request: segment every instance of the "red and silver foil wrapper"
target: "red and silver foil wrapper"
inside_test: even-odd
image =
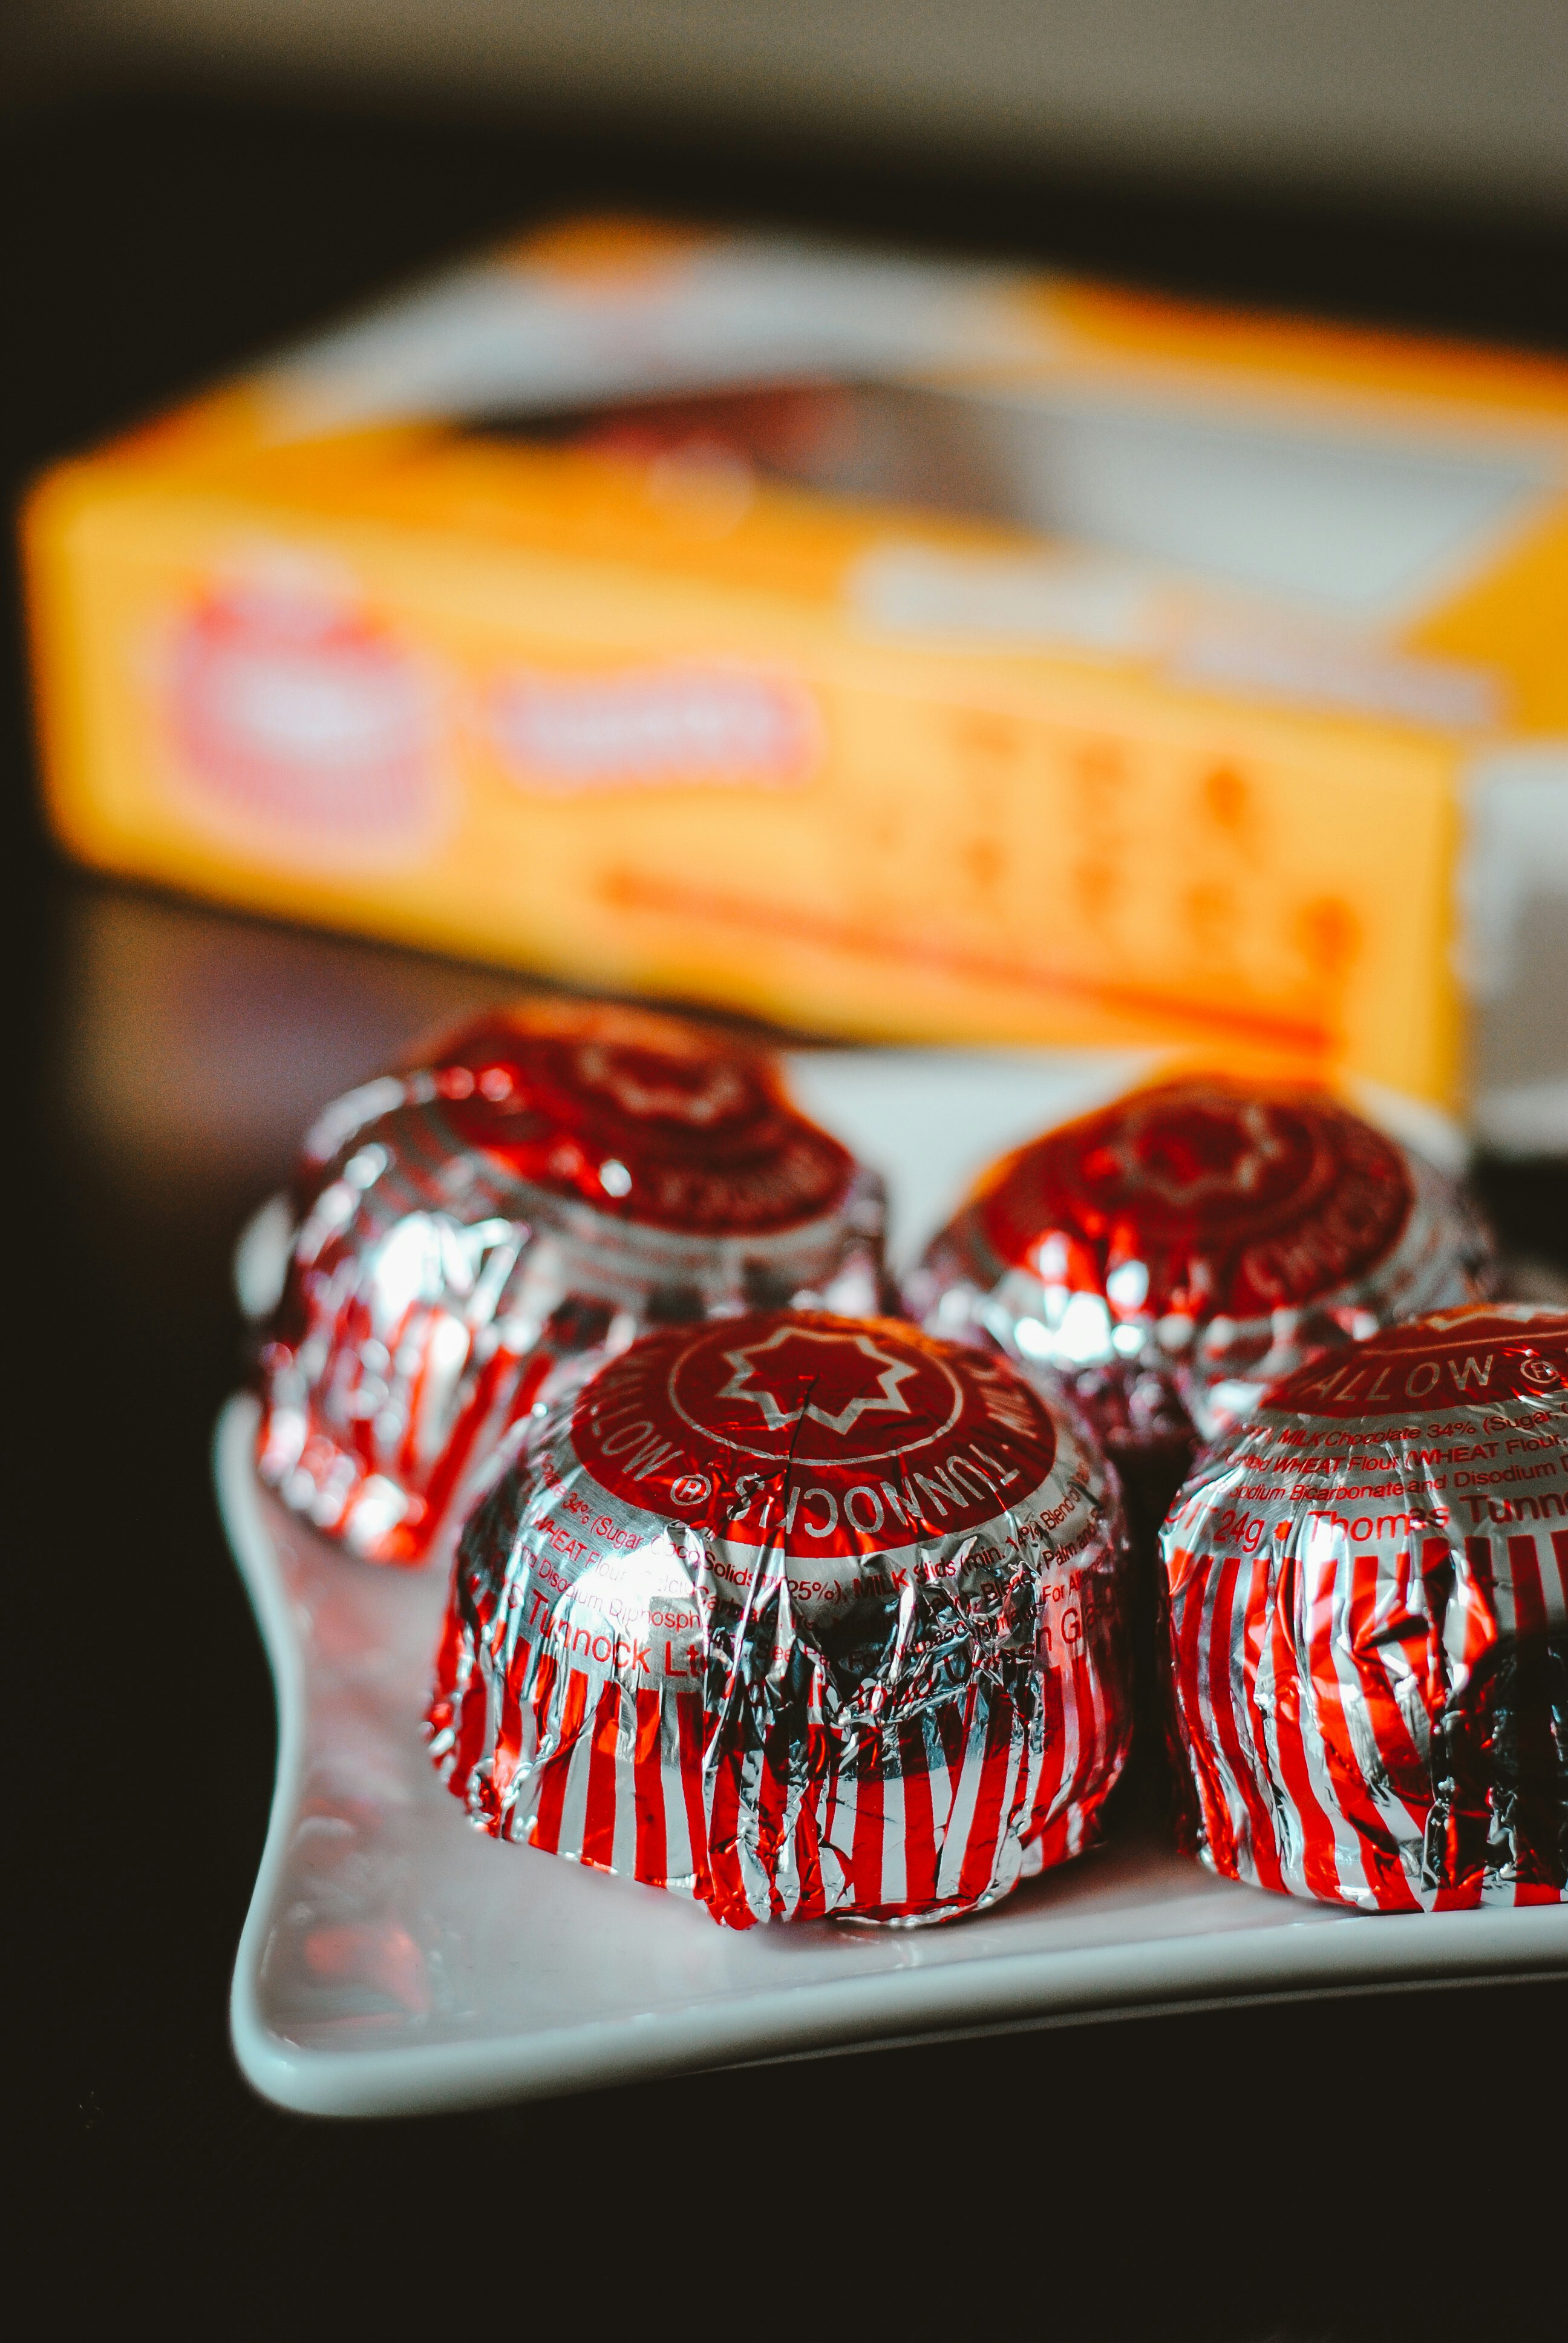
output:
[[[1129,1748],[1124,1538],[1113,1476],[1072,1412],[997,1358],[934,1342],[899,1321],[768,1312],[711,1326],[654,1332],[613,1361],[562,1368],[535,1416],[513,1435],[515,1461],[464,1530],[429,1721],[435,1761],[471,1816],[493,1834],[695,1898],[730,1926],[830,1916],[909,1926],[975,1911],[1089,1844]]]
[[[1568,1901],[1568,1313],[1495,1303],[1432,1315],[1375,1336],[1352,1355],[1316,1361],[1269,1392],[1256,1415],[1205,1460],[1173,1509],[1161,1538],[1170,1600],[1178,1728],[1196,1790],[1200,1852],[1215,1871],[1252,1884],[1372,1910],[1407,1911]]]
[[[377,1079],[329,1109],[307,1141],[286,1282],[262,1352],[261,1475],[293,1509],[368,1560],[417,1565],[447,1548],[509,1424],[527,1411],[553,1362],[592,1348],[623,1348],[649,1324],[795,1304],[867,1310],[881,1306],[883,1199],[879,1182],[794,1108],[769,1056],[676,1019],[611,1006],[547,1001],[489,1018],[453,1037],[421,1067]]]
[[[998,1163],[937,1240],[908,1285],[907,1306],[929,1330],[959,1341],[988,1336],[1020,1361],[1050,1364],[1069,1380],[1117,1461],[1178,1480],[1198,1436],[1211,1440],[1248,1413],[1268,1384],[1306,1361],[1413,1314],[1480,1298],[1490,1290],[1488,1239],[1456,1183],[1320,1090],[1201,1076],[1159,1082],[1043,1136]]]

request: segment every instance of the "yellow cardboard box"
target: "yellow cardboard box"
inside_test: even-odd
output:
[[[839,1034],[957,1041],[1174,1043],[1229,1061],[1305,1063],[1472,1111],[1493,1140],[1524,1146],[1568,1138],[1568,367],[1547,360],[1196,309],[1048,276],[617,222],[585,222],[487,256],[44,478],[25,516],[39,719],[53,821],[88,861],[254,909],[608,984],[708,1000]]]

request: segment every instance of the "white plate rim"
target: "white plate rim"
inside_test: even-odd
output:
[[[1107,2019],[1398,1988],[1561,1979],[1568,1971],[1568,1906],[1350,1918],[1346,1926],[1292,1925],[1147,1939],[1135,1944],[1000,1956],[889,1977],[869,1976],[539,2033],[347,2052],[289,2042],[267,2026],[261,1994],[262,1968],[304,1779],[307,1707],[304,1655],[279,1576],[252,1465],[257,1401],[243,1393],[227,1402],[215,1430],[214,1462],[219,1511],[273,1670],[277,1708],[277,1766],[266,1842],[238,1949],[230,1999],[231,2038],[240,2070],[260,2096],[295,2112],[347,2117],[454,2110],[681,2073]]]

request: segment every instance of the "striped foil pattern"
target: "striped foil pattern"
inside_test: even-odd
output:
[[[875,1307],[880,1292],[881,1192],[871,1174],[857,1173],[838,1211],[789,1230],[749,1238],[683,1236],[618,1222],[522,1179],[457,1126],[439,1071],[384,1077],[335,1104],[307,1145],[306,1184],[285,1292],[263,1353],[258,1471],[289,1506],[367,1560],[414,1567],[440,1557],[483,1485],[503,1434],[528,1409],[552,1363],[598,1345],[628,1342],[651,1319],[696,1317],[803,1293],[851,1308]]]
[[[1523,1307],[1482,1306],[1437,1313],[1299,1372],[1270,1393],[1261,1413],[1211,1452],[1173,1507],[1161,1539],[1170,1595],[1177,1723],[1197,1796],[1199,1851],[1217,1872],[1262,1886],[1381,1912],[1560,1902],[1568,1895],[1568,1318]]]
[[[690,1896],[730,1926],[840,1916],[912,1926],[988,1906],[1024,1877],[1091,1845],[1130,1743],[1125,1534],[1105,1465],[1076,1424],[1000,1363],[981,1362],[973,1384],[963,1354],[880,1322],[762,1317],[715,1331],[647,1337],[620,1361],[561,1369],[513,1442],[514,1462],[464,1532],[428,1719],[433,1758],[472,1818],[494,1835]],[[740,1470],[703,1440],[699,1409],[660,1411],[648,1397],[704,1334],[735,1367],[720,1394],[732,1420],[751,1395],[751,1363],[796,1325],[876,1342],[864,1387],[893,1415],[908,1357],[964,1383],[967,1407],[954,1427],[910,1405],[909,1453],[879,1449],[873,1463],[812,1464],[778,1377],[780,1456]],[[888,1438],[871,1417],[854,1427],[843,1382],[820,1406],[822,1453]],[[1043,1449],[1017,1429],[1020,1407],[1050,1415]]]

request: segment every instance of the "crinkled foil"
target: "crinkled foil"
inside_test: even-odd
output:
[[[442,1554],[480,1488],[507,1427],[526,1413],[553,1363],[594,1348],[622,1349],[648,1325],[791,1303],[870,1311],[883,1302],[881,1183],[789,1106],[766,1060],[644,1011],[564,1004],[473,1029],[427,1067],[376,1080],[330,1108],[307,1142],[286,1284],[262,1352],[261,1475],[289,1505],[366,1559],[415,1566]],[[528,1063],[538,1029],[596,1112],[585,1122],[560,1078],[546,1091]],[[634,1217],[649,1185],[663,1224]],[[786,1218],[791,1200],[809,1200],[805,1217]]]
[[[1495,1303],[1431,1315],[1297,1372],[1204,1461],[1171,1513],[1161,1541],[1168,1582],[1179,1732],[1196,1792],[1198,1847],[1215,1871],[1263,1886],[1382,1912],[1568,1901],[1568,1314]]]
[[[1342,1347],[1404,1317],[1478,1299],[1492,1290],[1489,1239],[1456,1183],[1321,1091],[1198,1077],[1152,1085],[1018,1151],[989,1173],[907,1283],[906,1306],[929,1330],[956,1340],[990,1339],[1016,1359],[1049,1364],[1067,1379],[1134,1489],[1148,1483],[1156,1523],[1201,1438],[1211,1441],[1248,1413],[1268,1384],[1322,1351]]]
[[[655,1331],[621,1356],[563,1367],[510,1439],[510,1465],[467,1524],[460,1544],[429,1723],[435,1762],[472,1817],[493,1834],[692,1897],[730,1926],[826,1916],[914,1926],[986,1907],[1025,1876],[1086,1846],[1129,1749],[1125,1539],[1114,1480],[1073,1412],[999,1360],[934,1342],[899,1322],[769,1312],[712,1326]]]

